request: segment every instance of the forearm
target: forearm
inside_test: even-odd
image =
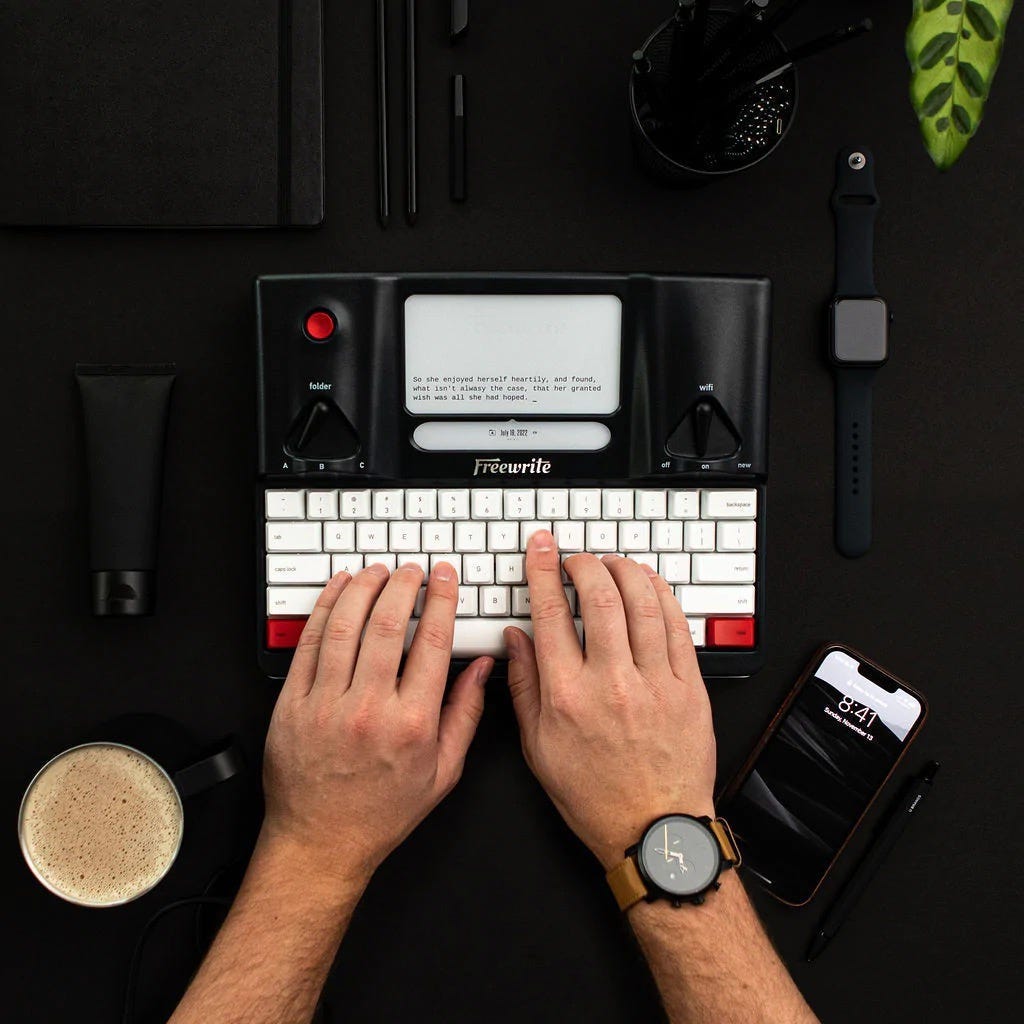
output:
[[[800,994],[767,937],[735,871],[723,874],[721,890],[711,893],[703,905],[674,908],[664,902],[637,904],[629,913],[629,919],[658,986],[671,1024],[815,1024],[817,1019]]]
[[[341,860],[329,875],[304,863],[302,852],[280,840],[261,835],[236,901],[192,983],[169,1024],[304,1024],[311,1018],[327,974],[368,878],[356,869],[348,875]]]

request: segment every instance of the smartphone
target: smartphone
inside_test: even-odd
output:
[[[745,870],[781,901],[795,907],[809,902],[883,786],[918,733],[928,712],[924,698],[895,676],[851,648],[832,643],[818,651],[739,773],[728,785],[718,803],[719,813],[728,821],[738,841]]]

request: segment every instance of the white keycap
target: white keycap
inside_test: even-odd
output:
[[[330,552],[351,552],[355,550],[355,524],[351,522],[333,522],[323,524],[323,538],[324,550]]]
[[[658,572],[659,566],[659,555],[649,552],[634,552],[623,555],[640,564],[645,564],[649,566],[656,572]]]
[[[496,522],[487,522],[487,546],[489,552],[513,552],[519,550],[519,527],[518,523],[503,520]]]
[[[586,523],[586,551],[601,553],[617,551],[617,522],[592,522]]]
[[[393,572],[397,566],[397,555],[386,552],[384,553],[371,553],[366,555],[364,559],[365,566],[380,565],[384,566],[389,572]]]
[[[452,657],[458,659],[487,655],[497,658],[505,657],[507,653],[504,637],[504,630],[510,626],[518,627],[532,637],[533,633],[532,622],[524,618],[483,618],[457,618],[455,623],[452,652]],[[405,646],[407,650],[414,635],[417,622],[412,620],[407,630]],[[582,620],[574,619],[574,625],[581,642],[583,638]]]
[[[521,522],[520,541],[520,550],[525,551],[530,538],[540,530],[545,530],[551,533],[553,524],[549,521]]]
[[[715,523],[706,521],[689,521],[684,524],[684,549],[691,552],[700,551],[711,552],[715,550]]]
[[[487,537],[485,523],[461,521],[455,523],[455,551],[460,552],[482,552],[486,550]]]
[[[451,566],[455,571],[457,578],[461,580],[462,576],[462,558],[459,554],[445,553],[433,554],[429,555],[430,561],[430,571],[432,572],[437,565],[443,562]]]
[[[599,519],[601,515],[601,491],[597,489],[571,489],[570,494],[570,515],[572,519]]]
[[[604,489],[603,494],[603,519],[618,520],[632,519],[634,512],[634,491],[625,489]]]
[[[502,586],[484,586],[480,588],[479,601],[479,611],[482,616],[508,616],[510,612],[510,593],[509,588]]]
[[[449,521],[470,519],[470,498],[468,489],[445,489],[438,492],[438,518]]]
[[[421,548],[420,524],[415,522],[390,522],[389,527],[389,550],[396,553],[420,552]]]
[[[437,491],[433,489],[408,489],[405,493],[405,516],[411,520],[432,520],[437,518]]]
[[[333,520],[338,518],[338,492],[334,490],[312,490],[307,492],[307,518],[318,520]]]
[[[423,550],[428,553],[445,553],[454,551],[454,524],[450,522],[433,522],[423,524],[421,532]]]
[[[502,518],[503,512],[503,492],[495,489],[473,490],[472,497],[472,514],[474,519],[483,520],[497,520]]]
[[[525,586],[513,587],[512,594],[512,615],[518,617],[529,617],[530,613],[530,595],[529,588]]]
[[[555,522],[553,531],[557,547],[562,552],[582,552],[585,547],[585,523],[576,521]]]
[[[388,548],[388,524],[384,522],[359,522],[356,526],[356,549],[361,552],[386,552]]]
[[[755,556],[751,553],[732,553],[728,554],[695,554],[692,559],[691,570],[691,578],[693,583],[713,584],[718,583],[753,583],[755,579]]]
[[[417,565],[423,572],[425,576],[430,572],[429,560],[429,555],[418,553],[415,554],[401,554],[397,555],[397,568],[409,564]]]
[[[322,525],[318,522],[276,522],[266,524],[266,551],[271,552],[320,552],[322,548]]]
[[[306,509],[305,498],[305,490],[268,490],[265,495],[266,509],[266,518],[270,520],[301,520],[305,518]]]
[[[520,554],[498,554],[495,559],[495,577],[497,582],[501,584],[521,584],[525,582],[524,556]]]
[[[701,510],[702,517],[708,519],[752,519],[756,516],[757,498],[757,490],[706,490],[702,491]]]
[[[636,503],[636,518],[645,520],[664,519],[667,514],[667,495],[665,491],[645,491],[637,492]]]
[[[680,603],[685,614],[706,615],[728,614],[745,615],[753,614],[755,609],[755,588],[751,586],[734,586],[684,585],[676,588],[676,596]]]
[[[494,556],[490,554],[465,554],[463,558],[463,582],[467,584],[492,584],[494,580]]]
[[[632,522],[619,522],[618,535],[619,539],[618,548],[620,552],[625,553],[651,551],[651,524],[647,522],[632,521]]]
[[[725,521],[717,524],[717,551],[722,552],[750,552],[756,550],[756,523],[752,521]]]
[[[283,586],[269,586],[267,590],[267,614],[279,616],[307,616],[311,614],[322,589],[321,587]]]
[[[340,572],[347,572],[353,576],[363,568],[363,558],[362,554],[347,553],[345,554],[336,554],[332,556],[332,574],[336,574]]]
[[[347,520],[367,520],[371,518],[372,508],[372,495],[370,490],[343,490],[340,494],[340,506],[339,513],[341,518]]]
[[[421,587],[418,592],[414,605],[413,615],[416,619],[422,617],[423,610],[425,606],[426,598],[426,587]]]
[[[660,575],[670,584],[684,584],[690,582],[690,554],[661,554],[658,569]]]
[[[699,492],[695,491],[674,490],[669,492],[668,511],[669,519],[696,519],[699,515]]]
[[[307,554],[303,555],[267,555],[267,583],[272,584],[325,584],[331,576],[330,556],[326,554]]]
[[[537,515],[548,520],[560,520],[567,519],[569,514],[569,494],[568,489],[540,489],[537,493]]]
[[[478,600],[479,588],[474,586],[460,586],[458,590],[458,601],[456,612],[456,617],[478,616]]]
[[[575,615],[577,610],[577,594],[576,589],[573,585],[568,585],[563,588],[566,596],[567,603],[571,613]]]
[[[691,638],[695,647],[704,647],[706,644],[706,621],[702,618],[695,618],[687,617],[687,621],[690,629]]]
[[[533,520],[536,516],[536,495],[533,489],[511,489],[504,492],[504,515],[506,519],[517,520]]]
[[[373,518],[377,520],[402,520],[404,512],[404,492],[400,490],[381,490],[373,492]]]
[[[683,525],[680,521],[670,521],[655,522],[651,524],[652,530],[652,540],[651,547],[653,551],[662,552],[677,552],[682,550],[683,544]]]

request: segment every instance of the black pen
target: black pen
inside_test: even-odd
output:
[[[415,225],[418,215],[417,106],[417,38],[415,0],[406,0],[406,149],[407,195],[406,218],[409,225]]]
[[[897,800],[881,831],[853,872],[820,923],[807,951],[806,960],[810,963],[817,958],[840,929],[880,866],[892,851],[911,818],[931,788],[933,779],[940,765],[933,761],[928,763]]]
[[[376,0],[377,83],[378,145],[378,214],[380,225],[385,228],[388,224],[390,213],[389,153],[388,145],[389,123],[387,84],[387,69],[386,13],[385,0]]]

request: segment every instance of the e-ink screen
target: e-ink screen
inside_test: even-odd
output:
[[[746,865],[773,885],[778,894],[796,902],[808,898],[892,768],[923,709],[917,698],[898,688],[892,693],[863,676],[857,660],[840,651],[831,651],[808,680],[759,757],[751,773],[723,812],[740,840]]]
[[[611,295],[464,295],[418,294],[405,299],[405,391],[407,411],[417,416],[486,415],[501,416],[599,416],[614,413],[619,406],[622,320],[622,301]]]

